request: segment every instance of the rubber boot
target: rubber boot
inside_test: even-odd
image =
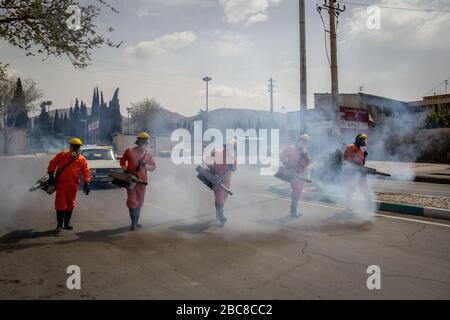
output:
[[[131,221],[130,230],[133,231],[135,230],[136,226],[136,209],[134,208],[129,208],[129,212]]]
[[[66,230],[73,230],[73,228],[70,223],[70,222],[72,215],[72,211],[65,211],[64,216],[64,227],[62,227]]]
[[[63,211],[57,211],[56,214],[57,222],[57,226],[54,232],[55,235],[59,235],[61,233],[63,226],[64,222],[64,218],[65,212]]]
[[[217,225],[222,228],[227,221],[227,220],[224,216],[224,204],[215,203],[216,213]]]
[[[301,214],[298,213],[298,207],[299,199],[293,197],[291,200],[290,213],[290,217],[295,219],[301,217]]]
[[[136,218],[136,226],[137,228],[141,228],[142,226],[143,225],[139,224],[140,213],[142,208],[136,208],[135,211],[136,209],[135,213],[136,212],[135,216]]]

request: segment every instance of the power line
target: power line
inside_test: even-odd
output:
[[[437,85],[435,87],[428,91],[424,94],[423,95],[423,96],[427,96],[428,94],[433,93],[433,92],[444,84],[447,84],[448,86],[448,80],[449,82],[450,78],[449,76],[448,78],[442,81]]]
[[[324,46],[328,63],[331,67],[331,62],[328,50],[327,37],[327,33],[329,33],[329,32],[326,26],[323,16],[322,15],[321,8],[317,3],[317,10],[319,14],[323,25],[324,33]]]
[[[345,4],[343,5],[363,6],[365,7],[376,6],[380,8],[394,10],[410,11],[421,12],[426,12],[445,13],[450,13],[450,9],[429,9],[423,8],[425,9],[417,8],[397,7],[383,5],[375,4],[366,4],[348,1],[342,0],[341,1],[337,1],[339,2]]]

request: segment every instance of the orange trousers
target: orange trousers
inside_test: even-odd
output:
[[[304,185],[304,182],[302,181],[296,181],[290,183],[292,190],[292,197],[298,199],[300,199],[303,189]]]
[[[58,211],[71,211],[75,208],[76,204],[76,195],[78,190],[78,186],[71,186],[59,185],[56,190],[55,205],[55,209]]]
[[[146,186],[142,184],[137,184],[134,190],[131,191],[127,191],[127,207],[131,209],[142,208],[144,204],[146,188]]]

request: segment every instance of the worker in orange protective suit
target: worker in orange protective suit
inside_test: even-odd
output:
[[[153,171],[157,168],[152,155],[148,152],[147,147],[149,142],[150,136],[147,132],[140,132],[137,137],[136,146],[128,148],[120,159],[120,164],[125,173],[129,173],[134,175],[140,179],[147,182],[148,180],[148,171]],[[143,227],[138,223],[139,219],[142,206],[143,206],[145,197],[146,185],[142,184],[136,184],[135,190],[127,190],[127,202],[126,204],[129,210],[131,222],[130,230],[133,231],[138,227]]]
[[[367,182],[367,174],[362,169],[365,164],[366,158],[368,154],[366,150],[367,146],[368,138],[367,134],[358,134],[355,139],[355,143],[346,146],[343,157],[344,161],[344,167],[343,176],[346,183],[346,212],[344,215],[351,218],[354,214],[352,208],[352,196],[355,189],[359,189],[364,197],[367,204],[370,210],[372,205],[372,201]]]
[[[305,134],[300,135],[295,144],[287,147],[283,151],[280,155],[280,161],[286,168],[295,170],[300,176],[304,176],[306,168],[310,164],[310,160],[308,154],[308,143],[310,139],[309,135]],[[298,218],[302,216],[298,211],[298,204],[301,197],[304,185],[304,181],[299,179],[294,180],[290,183],[292,190],[291,197],[291,201],[290,214],[291,218]]]
[[[70,224],[73,210],[76,205],[76,194],[79,188],[81,174],[84,180],[84,192],[87,196],[90,191],[90,172],[85,158],[80,153],[80,149],[82,145],[82,141],[78,138],[74,138],[69,141],[69,151],[64,151],[56,155],[50,162],[47,169],[50,184],[55,184],[56,190],[55,206],[57,218],[57,226],[54,232],[58,236],[63,228],[67,230],[72,230],[73,228]]]
[[[229,189],[231,185],[231,174],[237,170],[237,139],[232,139],[226,144],[224,144],[222,149],[213,150],[211,154],[211,158],[207,160],[208,162],[208,168],[222,179],[224,185]],[[224,207],[228,194],[224,189],[220,187],[214,190],[216,216],[217,226],[222,227],[227,222],[227,218],[224,215]]]

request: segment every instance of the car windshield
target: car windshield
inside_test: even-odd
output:
[[[90,149],[88,150],[84,150],[82,151],[82,155],[88,160],[115,160],[113,155],[112,150],[106,149]]]

